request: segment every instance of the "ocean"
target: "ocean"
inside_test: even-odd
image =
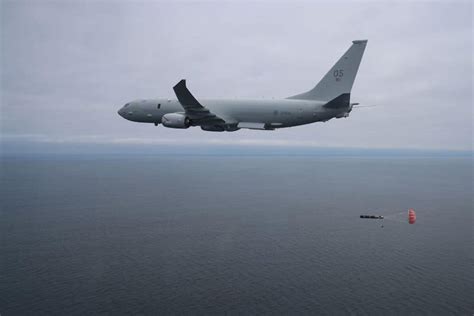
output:
[[[470,315],[474,314],[473,231],[473,157],[405,157],[309,156],[129,155],[47,155],[2,158],[0,173],[0,215],[1,253],[0,315],[175,314],[211,314],[428,315]],[[413,225],[407,224],[407,208],[415,208],[418,221]],[[384,215],[388,219],[378,220],[359,219],[360,214]]]

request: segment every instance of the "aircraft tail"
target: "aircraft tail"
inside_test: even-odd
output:
[[[340,96],[350,94],[367,42],[367,40],[354,40],[352,45],[342,56],[316,86],[310,91],[287,98],[290,99],[318,100],[328,102]]]

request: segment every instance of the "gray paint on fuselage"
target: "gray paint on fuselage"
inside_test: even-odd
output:
[[[301,125],[321,121],[325,121],[347,111],[347,108],[335,109],[327,109],[322,106],[327,102],[304,100],[284,99],[278,100],[250,99],[246,100],[238,99],[233,100],[225,99],[200,99],[201,104],[207,108],[213,113],[222,118],[229,124],[236,124],[240,122],[248,122],[263,123],[271,125],[276,128],[281,127],[287,127]],[[168,113],[184,113],[184,109],[178,101],[174,99],[150,99],[133,101],[119,111],[122,116],[131,121],[149,123],[161,123],[162,116]]]

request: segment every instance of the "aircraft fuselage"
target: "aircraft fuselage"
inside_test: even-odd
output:
[[[236,125],[240,122],[253,123],[264,123],[267,129],[281,128],[302,125],[322,121],[326,121],[332,118],[342,115],[348,111],[347,107],[335,109],[328,109],[323,106],[326,102],[303,100],[282,99],[282,100],[249,99],[245,100],[240,99],[236,100],[222,99],[201,99],[200,102],[213,113],[220,117],[224,118],[229,125]],[[178,100],[174,99],[148,99],[132,101],[118,111],[120,115],[130,121],[146,123],[153,123],[158,124],[162,122],[163,115],[170,113],[177,113],[184,112],[182,107]]]
[[[241,128],[267,130],[302,125],[337,118],[347,117],[351,111],[354,103],[350,103],[351,90],[368,40],[355,40],[350,47],[339,59],[313,89],[284,99],[256,99],[252,100],[238,99],[196,99],[187,87],[185,79],[180,80],[173,88],[177,99],[158,99],[140,100],[129,102],[118,111],[119,115],[130,121],[159,124],[169,128],[188,128],[192,126],[198,126],[207,131],[235,131]]]

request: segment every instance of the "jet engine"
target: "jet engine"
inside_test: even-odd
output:
[[[169,128],[173,128],[184,129],[189,128],[191,124],[189,118],[183,114],[177,113],[170,113],[163,115],[162,120],[163,127],[164,126]]]

